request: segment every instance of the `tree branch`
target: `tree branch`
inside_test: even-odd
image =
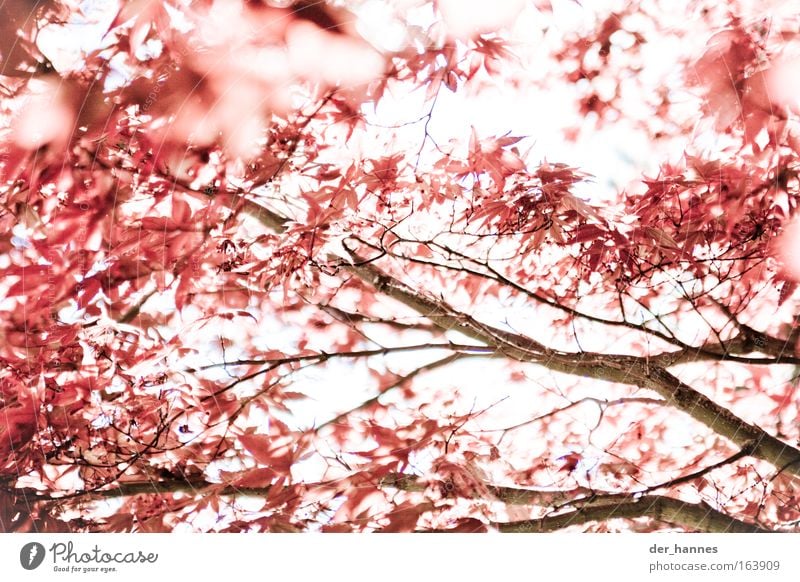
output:
[[[219,367],[253,365],[267,365],[276,366],[285,364],[317,360],[320,363],[336,358],[352,359],[412,351],[435,350],[443,350],[454,351],[458,353],[491,354],[495,352],[494,348],[487,346],[466,345],[449,342],[442,343],[430,343],[391,347],[385,347],[369,350],[362,350],[346,352],[326,352],[270,358],[241,359],[204,365],[196,368],[188,368],[183,371],[190,373]]]
[[[536,363],[557,372],[594,378],[600,380],[637,386],[655,391],[671,405],[685,412],[714,431],[730,440],[741,448],[752,447],[752,454],[792,474],[800,476],[800,450],[770,435],[762,429],[745,421],[683,382],[660,366],[651,366],[648,358],[620,355],[558,352],[547,348],[530,338],[480,323],[467,315],[457,314],[445,304],[425,297],[377,269],[374,265],[363,265],[349,269],[369,281],[378,291],[395,299],[425,316],[444,329],[455,329],[471,338],[497,348],[498,352],[517,360]]]
[[[492,523],[500,532],[507,533],[536,532],[550,532],[591,522],[600,522],[622,518],[628,519],[645,518],[702,532],[717,533],[768,533],[769,531],[758,526],[733,518],[702,503],[694,504],[663,496],[645,496],[622,502],[609,503],[601,497],[596,498],[596,502],[566,513],[537,519],[503,523]]]
[[[378,402],[379,398],[391,390],[401,386],[418,375],[447,365],[459,359],[468,355],[476,356],[485,354],[469,354],[462,352],[458,352],[441,359],[419,367],[408,373],[400,377],[389,385],[384,388],[375,396],[350,409],[339,414],[329,420],[322,423],[314,428],[314,432],[318,433],[324,428],[331,425],[336,424],[344,419],[351,414],[364,409]]]
[[[548,507],[581,506],[567,512],[535,519],[510,522],[491,522],[492,526],[505,533],[536,532],[549,532],[591,522],[622,518],[631,519],[644,517],[698,531],[722,533],[757,533],[770,531],[734,518],[701,503],[693,504],[662,496],[631,494],[599,493],[588,488],[578,487],[569,490],[521,488],[487,485],[486,489],[493,499],[511,505]],[[203,478],[174,478],[169,480],[115,483],[113,488],[53,496],[31,488],[5,488],[7,493],[23,497],[30,503],[41,501],[64,501],[83,496],[98,499],[107,499],[140,495],[183,493],[195,496],[214,494],[225,496],[246,496],[263,497],[271,493],[272,487],[241,487],[230,484],[208,482]],[[424,492],[430,484],[417,476],[391,473],[380,481],[379,486],[410,492]],[[336,481],[308,484],[307,489],[336,489]]]
[[[361,313],[351,312],[340,309],[331,305],[320,305],[320,309],[332,316],[336,320],[349,325],[353,325],[357,323],[376,324],[384,325],[402,330],[414,330],[425,331],[429,333],[441,333],[440,329],[424,322],[418,323],[408,323],[393,319],[369,316]]]
[[[590,489],[581,487],[565,490],[546,488],[541,489],[508,487],[486,484],[486,490],[497,500],[510,505],[522,505],[548,507],[570,503],[578,499],[588,498],[597,493]],[[385,476],[380,483],[380,487],[388,487],[408,492],[424,492],[429,486],[429,481],[417,476],[398,473]]]
[[[241,487],[210,482],[202,478],[192,478],[180,479],[176,478],[168,480],[136,482],[115,482],[112,488],[73,493],[59,496],[44,494],[40,490],[29,488],[8,488],[8,492],[25,498],[31,502],[42,501],[65,501],[84,496],[89,498],[102,499],[108,499],[141,495],[184,493],[195,495],[207,495],[210,489],[216,488],[215,494],[222,495],[233,495],[266,496],[271,490],[271,486],[261,487]]]
[[[789,341],[778,340],[737,323],[740,328],[747,332],[728,341],[711,342],[698,346],[693,346],[682,341],[676,337],[640,324],[624,320],[615,320],[599,317],[562,304],[532,291],[505,276],[490,265],[441,244],[425,241],[405,241],[435,246],[448,254],[455,255],[461,260],[471,262],[487,272],[461,265],[455,266],[445,263],[427,260],[401,254],[363,240],[357,239],[360,243],[374,250],[404,261],[471,275],[506,286],[543,305],[559,310],[572,317],[611,327],[620,327],[646,334],[681,349],[649,356],[650,360],[666,366],[703,360],[725,361],[755,365],[792,364],[800,366],[800,359],[791,353],[785,353]],[[773,357],[749,357],[737,354],[749,353],[756,350],[756,346],[762,348],[757,350]]]
[[[345,268],[373,286],[378,292],[403,304],[420,314],[445,331],[454,330],[497,350],[498,354],[520,361],[535,363],[557,372],[636,386],[653,390],[666,400],[666,404],[676,407],[719,434],[729,439],[740,448],[752,449],[752,455],[769,462],[783,471],[800,477],[800,450],[774,437],[759,427],[745,421],[683,382],[659,365],[651,365],[651,358],[610,354],[560,352],[550,349],[531,338],[481,323],[467,314],[457,312],[443,301],[429,298],[382,271],[372,263],[361,261],[354,255],[354,264]],[[286,220],[264,207],[259,217],[265,226],[281,231]]]
[[[652,495],[601,493],[580,487],[571,490],[527,489],[487,485],[487,490],[498,500],[510,505],[526,505],[548,507],[580,504],[579,508],[557,515],[550,515],[537,519],[508,522],[491,522],[492,526],[504,533],[537,532],[550,532],[595,521],[604,521],[621,518],[629,519],[646,517],[659,521],[703,532],[754,533],[765,533],[770,531],[731,517],[703,503],[692,504],[668,497]],[[408,491],[424,491],[428,484],[410,475],[395,474],[385,477],[381,485]]]

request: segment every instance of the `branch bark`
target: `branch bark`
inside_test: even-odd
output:
[[[570,511],[537,519],[508,522],[491,522],[492,526],[504,533],[550,532],[591,522],[623,518],[647,518],[697,531],[721,533],[768,533],[770,530],[736,519],[703,503],[694,504],[663,496],[653,495],[601,493],[580,487],[569,490],[527,489],[487,485],[488,491],[498,500],[510,505],[525,505],[549,507],[580,506]],[[383,485],[407,491],[425,491],[427,484],[415,477],[404,475],[390,475],[382,481]]]
[[[663,367],[650,365],[648,358],[624,355],[557,352],[547,348],[533,339],[484,324],[465,314],[458,314],[442,302],[425,297],[369,264],[349,268],[354,272],[372,284],[378,291],[395,299],[423,315],[443,329],[454,329],[486,345],[497,347],[498,351],[516,360],[535,363],[557,372],[588,377],[604,381],[634,385],[655,391],[671,405],[685,412],[714,431],[730,440],[741,448],[751,450],[753,456],[766,460],[782,470],[800,476],[800,450],[774,437],[759,427],[745,421],[680,380]]]
[[[658,495],[618,494],[611,492],[599,492],[582,487],[565,490],[522,488],[487,485],[487,490],[494,499],[509,505],[548,507],[578,507],[569,511],[536,519],[507,522],[492,522],[491,526],[504,533],[552,532],[572,526],[614,519],[647,518],[697,531],[723,533],[758,533],[770,531],[731,517],[703,503],[694,504]],[[265,497],[271,493],[272,487],[241,487],[229,484],[209,482],[201,478],[174,478],[170,480],[118,483],[113,488],[86,492],[86,498],[107,499],[140,495],[183,493],[195,496],[209,495]],[[416,475],[392,474],[382,479],[378,486],[410,492],[424,492],[430,484]],[[52,496],[34,489],[6,487],[6,493],[25,498],[28,503],[65,501],[83,496],[79,494]],[[336,489],[336,482],[307,484],[308,489]]]
[[[596,505],[589,504],[576,510],[557,515],[544,517],[539,519],[502,523],[492,523],[493,527],[504,533],[547,532],[556,531],[567,527],[622,518],[628,519],[647,518],[660,522],[687,528],[695,531],[713,533],[769,533],[769,530],[733,518],[702,503],[694,504],[663,496],[644,496],[639,498],[612,504],[603,503],[603,498],[598,496]]]
[[[589,498],[598,493],[590,489],[582,487],[577,487],[566,490],[547,488],[538,489],[509,487],[486,484],[486,490],[498,501],[511,505],[521,505],[547,507],[562,506],[578,500]],[[408,492],[423,492],[429,487],[429,482],[417,476],[402,474],[390,474],[383,478],[379,484],[383,487],[389,487]]]
[[[443,301],[426,296],[379,269],[376,265],[353,256],[353,264],[343,268],[370,284],[380,293],[399,302],[423,316],[444,331],[454,330],[486,346],[496,349],[498,354],[524,362],[534,363],[560,373],[588,377],[603,381],[633,385],[655,391],[666,400],[666,404],[672,405],[753,455],[774,465],[781,470],[800,477],[800,450],[776,438],[757,426],[749,423],[680,380],[664,367],[651,364],[651,358],[611,354],[561,352],[550,349],[531,338],[482,323],[467,314],[458,312]],[[258,209],[256,217],[266,226],[278,232],[283,230],[287,220],[268,209],[256,204]]]

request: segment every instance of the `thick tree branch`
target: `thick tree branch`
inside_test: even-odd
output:
[[[512,522],[493,522],[492,526],[505,533],[534,532],[550,532],[595,521],[604,521],[620,518],[648,518],[693,530],[706,532],[757,533],[770,531],[731,517],[703,503],[693,504],[662,496],[631,494],[600,493],[581,487],[569,490],[527,489],[487,485],[487,490],[498,500],[510,505],[525,505],[545,507],[581,505],[577,508],[567,512],[537,519]],[[423,491],[428,487],[425,482],[415,477],[406,475],[390,475],[382,481],[381,485],[408,491]]]
[[[600,497],[596,498],[596,502],[562,514],[535,519],[505,523],[492,523],[491,525],[503,533],[550,532],[573,526],[622,518],[629,519],[646,518],[696,531],[714,533],[766,533],[770,531],[733,518],[702,503],[693,504],[662,496],[644,496],[639,498],[621,502],[615,498],[613,504]]]
[[[206,495],[212,492],[219,495],[227,495],[266,496],[270,491],[271,487],[241,487],[210,482],[202,478],[188,478],[182,479],[176,478],[167,480],[135,482],[115,482],[112,488],[81,492],[59,496],[45,494],[38,490],[27,488],[10,488],[6,491],[15,495],[25,497],[29,502],[69,500],[79,497],[99,499],[107,499],[145,495],[180,493],[195,495]]]
[[[456,331],[484,345],[495,348],[499,354],[524,362],[535,363],[557,372],[611,382],[633,385],[653,390],[665,399],[667,404],[676,407],[743,449],[752,450],[752,455],[771,463],[781,470],[800,477],[800,450],[776,438],[757,426],[747,422],[683,382],[659,365],[651,365],[651,358],[624,355],[562,352],[550,349],[531,338],[481,323],[467,314],[458,312],[443,301],[428,297],[384,272],[372,263],[357,260],[354,256],[354,264],[345,268],[373,286],[378,292],[403,304],[423,316],[442,329]],[[263,224],[278,231],[283,229],[286,220],[266,208],[260,208],[259,217]]]
[[[372,284],[378,291],[395,299],[422,314],[444,329],[454,329],[476,340],[497,348],[500,353],[520,361],[533,362],[555,371],[571,375],[579,375],[606,381],[633,385],[653,390],[665,399],[667,404],[680,409],[719,434],[729,439],[741,448],[751,447],[752,454],[792,474],[800,475],[800,451],[772,436],[762,429],[745,421],[683,382],[662,367],[650,365],[649,358],[618,355],[558,352],[547,348],[530,338],[482,324],[469,316],[456,313],[442,302],[427,298],[380,271],[373,264],[350,268]]]
[[[597,493],[590,489],[582,487],[576,487],[572,489],[564,490],[552,488],[544,488],[538,489],[509,487],[486,484],[486,489],[493,499],[511,505],[520,505],[550,507],[569,504],[577,499],[586,499]],[[408,492],[424,492],[429,486],[429,482],[417,476],[402,474],[390,474],[381,480],[380,487],[388,487]]]
[[[647,518],[697,531],[726,533],[753,533],[770,531],[731,517],[703,503],[693,504],[662,496],[600,492],[581,487],[566,490],[522,488],[487,485],[486,489],[492,499],[511,505],[547,507],[578,507],[567,512],[536,519],[511,522],[492,522],[492,526],[505,533],[536,532],[549,532],[587,523],[622,518]],[[7,494],[25,498],[29,503],[66,501],[80,497],[95,499],[108,499],[141,495],[184,493],[193,496],[219,495],[224,496],[247,496],[262,497],[270,494],[272,487],[241,487],[231,484],[213,483],[199,477],[139,482],[117,482],[112,488],[55,496],[27,488],[4,488]],[[431,484],[415,475],[391,474],[381,480],[378,486],[410,492],[424,492]],[[334,481],[309,484],[308,489],[337,489]]]

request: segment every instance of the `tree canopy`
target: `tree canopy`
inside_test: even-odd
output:
[[[676,0],[578,2],[574,0],[426,1],[136,0],[122,3],[6,0],[0,8],[0,531],[327,531],[796,531],[800,522],[800,337],[798,296],[800,223],[792,223],[800,198],[800,17],[791,2]]]

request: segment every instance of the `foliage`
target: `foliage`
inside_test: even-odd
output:
[[[800,178],[797,86],[800,19],[787,2],[650,1],[591,3],[508,0],[490,3],[410,0],[329,4],[307,1],[141,0],[112,4],[8,0],[0,5],[0,90],[2,94],[0,209],[0,531],[519,531],[586,530],[791,531],[800,523],[800,421],[796,239]],[[508,94],[554,106],[536,119],[561,115],[560,152],[542,151],[524,119],[487,134],[481,122],[501,123]],[[634,179],[602,144],[617,132],[641,146]],[[439,124],[455,108],[481,107],[481,119]],[[593,172],[567,160],[569,151],[589,151]],[[75,29],[99,32],[75,52]],[[591,175],[611,162],[605,173],[620,182],[609,188]]]

